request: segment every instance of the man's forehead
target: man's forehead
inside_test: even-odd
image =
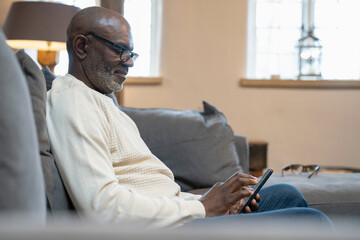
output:
[[[116,17],[117,18],[114,17],[110,18],[102,18],[97,21],[98,28],[101,29],[105,29],[103,30],[109,33],[112,33],[124,35],[130,35],[130,27],[127,22],[123,19]]]
[[[101,30],[97,33],[108,39],[126,48],[132,49],[133,47],[133,41],[130,27],[126,24],[122,24],[118,25],[114,24],[112,24],[107,26],[98,30]]]

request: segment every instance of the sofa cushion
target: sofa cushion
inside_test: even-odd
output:
[[[46,89],[44,76],[34,61],[22,50],[17,51],[16,55],[26,79],[27,84],[30,92],[32,107],[37,131],[37,135],[40,149],[41,156],[47,155],[48,150],[47,148],[48,138],[46,128]]]
[[[19,50],[16,54],[26,78],[30,92],[33,110],[37,131],[42,167],[45,179],[46,187],[47,208],[50,214],[54,215],[60,211],[65,211],[73,209],[71,202],[65,189],[59,174],[53,157],[50,150],[50,143],[46,126],[46,85],[44,75],[33,60],[22,50]]]
[[[50,90],[52,86],[52,83],[53,81],[56,77],[51,71],[48,66],[46,66],[41,70],[45,78],[46,84],[46,91]]]
[[[0,109],[1,113],[0,122],[0,180],[1,184],[0,205],[0,210],[10,212],[17,211],[23,213],[28,213],[33,214],[33,221],[45,221],[46,211],[46,207],[43,175],[41,169],[41,164],[34,118],[32,111],[31,100],[26,80],[16,59],[10,48],[6,44],[4,35],[0,29],[0,70],[1,74],[0,83]]]
[[[241,171],[234,143],[234,134],[225,117],[220,110],[204,101],[203,103],[204,111],[197,111],[193,110],[181,111],[166,109],[144,109],[120,107],[120,109],[131,117],[138,126],[141,136],[152,152],[156,156],[168,166],[173,171],[176,181],[181,187],[183,191],[188,191],[199,188],[211,187],[214,183],[225,180],[231,175],[237,171]]]
[[[270,177],[265,186],[281,183],[287,183],[294,186],[303,194],[309,205],[311,207],[319,210],[330,216],[355,216],[360,217],[360,173],[339,174],[323,173],[319,173],[308,179],[307,175],[289,176],[281,177],[281,175],[277,174]]]

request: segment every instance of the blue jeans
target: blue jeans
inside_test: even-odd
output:
[[[237,222],[262,221],[270,220],[273,224],[276,220],[290,222],[288,223],[305,220],[311,220],[311,223],[323,227],[328,227],[333,228],[332,223],[326,215],[319,211],[308,207],[308,205],[301,193],[293,186],[286,184],[277,184],[264,188],[259,192],[261,199],[259,203],[259,208],[256,212],[249,214],[239,214],[200,219],[195,220],[184,225],[185,226],[212,224],[233,224]]]

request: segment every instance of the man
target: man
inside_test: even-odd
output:
[[[65,185],[76,208],[82,214],[99,218],[105,221],[120,222],[136,221],[153,226],[179,226],[197,219],[219,216],[224,217],[210,218],[216,220],[238,218],[276,216],[294,216],[294,213],[325,218],[321,213],[308,209],[305,201],[297,190],[287,185],[276,186],[265,189],[253,201],[250,207],[245,208],[247,213],[258,210],[256,214],[238,214],[244,203],[244,198],[252,194],[252,190],[245,186],[257,184],[257,178],[246,174],[236,173],[223,183],[219,183],[202,196],[181,192],[179,186],[175,183],[172,172],[158,159],[150,151],[142,140],[133,121],[116,107],[110,98],[105,95],[122,89],[129,67],[133,66],[137,55],[133,51],[133,42],[130,27],[126,20],[117,12],[99,7],[91,7],[80,11],[73,18],[67,30],[67,48],[69,56],[69,74],[55,79],[48,94],[47,107],[47,123],[54,156]],[[258,206],[261,194],[263,199]],[[234,214],[230,217],[224,216]]]

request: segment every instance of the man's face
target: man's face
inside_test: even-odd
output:
[[[129,67],[131,67],[135,64],[131,58],[125,62],[120,59],[121,50],[113,46],[100,38],[103,38],[115,43],[125,49],[132,50],[133,46],[131,33],[129,28],[125,26],[122,26],[121,30],[105,29],[99,33],[95,33],[95,35],[90,35],[86,36],[91,40],[90,47],[92,48],[88,55],[87,59],[83,63],[84,70],[87,78],[96,90],[102,93],[107,94],[120,91],[123,87],[123,83],[125,82]]]

